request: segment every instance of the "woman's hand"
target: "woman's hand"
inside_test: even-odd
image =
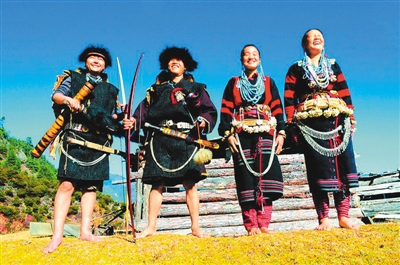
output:
[[[124,129],[124,130],[133,129],[136,122],[136,120],[132,117],[131,116],[128,120],[128,118],[124,118],[122,122]]]
[[[280,154],[282,150],[284,142],[284,137],[280,134],[278,134],[275,141],[276,148],[275,152],[276,154]]]
[[[237,150],[238,143],[235,137],[233,136],[235,135],[230,135],[226,140],[228,143],[229,148],[232,153],[238,153],[238,148]]]

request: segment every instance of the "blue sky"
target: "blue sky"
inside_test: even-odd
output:
[[[81,65],[76,58],[88,44],[102,44],[109,49],[114,60],[113,67],[106,69],[112,83],[119,87],[119,80],[115,58],[119,56],[126,90],[130,88],[137,61],[141,53],[145,53],[140,70],[134,101],[134,108],[145,95],[145,91],[153,82],[159,71],[158,55],[168,45],[186,46],[200,64],[194,74],[196,80],[206,84],[215,104],[219,110],[223,90],[230,77],[241,74],[239,55],[241,48],[248,43],[256,44],[260,48],[264,72],[275,80],[283,97],[284,77],[290,65],[304,56],[299,40],[307,29],[317,27],[324,31],[326,53],[340,64],[350,88],[358,124],[354,139],[355,150],[361,156],[357,158],[358,171],[366,173],[392,171],[400,167],[399,140],[399,106],[399,70],[400,46],[399,41],[400,25],[399,21],[400,1],[181,1],[9,1],[1,0],[1,72],[0,117],[5,117],[4,127],[12,137],[24,140],[30,136],[35,145],[55,120],[51,107],[50,96],[56,75],[61,74],[64,69],[74,69]],[[111,173],[121,173],[121,163],[114,156]],[[119,148],[119,140],[115,140],[115,146]],[[218,136],[215,130],[210,138]]]

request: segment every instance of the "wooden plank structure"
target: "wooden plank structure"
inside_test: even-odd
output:
[[[243,225],[240,207],[238,201],[235,186],[233,163],[231,159],[227,164],[223,158],[214,159],[207,166],[208,178],[200,182],[196,185],[199,191],[200,205],[200,225],[202,230],[215,236],[240,236],[248,234]],[[307,181],[303,154],[286,154],[277,156],[280,161],[284,179],[284,194],[282,198],[274,202],[270,228],[279,231],[314,229],[318,223],[317,217]],[[157,233],[191,234],[190,227],[191,223],[186,204],[185,192],[182,186],[165,187],[163,203],[157,222]],[[133,174],[137,181],[136,220],[135,228],[141,232],[147,225],[147,202],[150,186],[142,185],[140,179],[141,172],[137,172]],[[355,200],[350,211],[350,216],[352,220],[361,224],[362,214],[357,200]],[[338,223],[335,209],[331,209],[330,214],[331,222],[334,227],[338,227]],[[333,198],[330,198],[330,206],[334,207]]]
[[[367,175],[362,174],[359,178],[360,187],[354,190],[360,198],[360,208],[364,217],[364,222],[369,223],[395,220],[400,221],[400,168],[392,172],[387,172],[379,174],[371,173]]]
[[[40,222],[31,222],[29,223],[30,227],[29,231],[32,236],[52,236],[54,231],[54,223],[52,222],[48,223]],[[63,235],[66,236],[71,236],[79,238],[80,234],[80,225],[70,224],[65,224],[64,227]]]

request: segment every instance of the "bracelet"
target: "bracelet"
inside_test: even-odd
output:
[[[282,136],[283,136],[283,137],[285,140],[287,136],[284,130],[281,130],[277,133]]]

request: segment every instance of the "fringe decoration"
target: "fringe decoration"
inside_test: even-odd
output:
[[[197,163],[197,165],[209,163],[212,159],[212,157],[213,155],[211,150],[205,148],[201,148],[194,156],[193,159],[196,165]]]
[[[59,145],[62,144],[62,140],[60,143],[60,133],[54,140],[50,146],[50,150],[49,148],[50,153],[50,157],[52,157],[55,161],[57,157],[57,149],[59,149]]]
[[[298,126],[300,129],[304,137],[307,142],[313,149],[319,153],[324,156],[331,157],[337,156],[345,151],[349,142],[350,137],[351,133],[350,127],[351,125],[350,118],[346,117],[344,121],[344,127],[343,132],[344,130],[343,141],[339,145],[333,148],[326,148],[319,145],[313,138],[324,140],[332,140],[339,135],[339,131],[343,128],[340,126],[333,131],[329,132],[319,132],[312,129],[300,122],[298,122]]]

